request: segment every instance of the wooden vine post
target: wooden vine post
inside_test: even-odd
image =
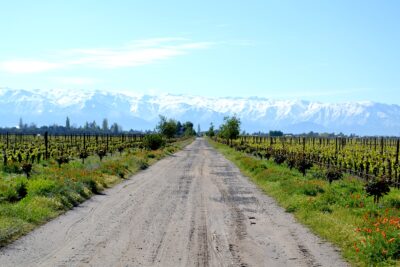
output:
[[[47,161],[48,157],[48,132],[46,131],[44,135],[45,151],[45,158]]]

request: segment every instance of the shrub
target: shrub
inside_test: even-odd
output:
[[[389,183],[384,179],[379,179],[381,180],[376,179],[371,181],[370,181],[366,184],[365,189],[365,190],[369,196],[373,196],[374,198],[374,203],[378,203],[380,199],[381,198],[385,195],[389,193],[390,191]]]
[[[144,160],[139,160],[138,162],[139,168],[140,170],[144,170],[148,168],[149,166],[149,164]]]
[[[296,161],[294,157],[290,157],[289,159],[288,157],[287,164],[290,170],[294,169],[292,168],[295,167]]]
[[[28,179],[30,177],[30,173],[32,169],[32,164],[30,163],[23,163],[21,167],[22,170],[26,175]]]
[[[317,196],[318,193],[323,193],[324,191],[322,187],[316,184],[309,183],[305,183],[307,184],[303,185],[301,190],[304,195],[311,196]]]
[[[326,178],[329,182],[331,185],[332,181],[333,181],[342,179],[343,175],[341,171],[335,168],[331,168],[327,170],[325,174]]]
[[[106,156],[107,152],[105,149],[100,149],[96,152],[99,157],[100,161],[102,161],[103,157]]]
[[[55,159],[58,164],[59,168],[60,168],[62,164],[67,163],[71,160],[67,157],[65,156],[60,156]]]
[[[17,201],[18,199],[18,195],[15,189],[15,188],[12,187],[11,184],[7,183],[8,184],[0,184],[0,203],[4,201],[10,202]]]
[[[27,182],[26,178],[22,178],[24,179],[19,179],[16,181],[15,190],[17,194],[18,200],[22,199],[26,196],[28,192],[27,187]]]
[[[298,172],[302,173],[304,177],[306,175],[306,171],[310,169],[313,165],[311,161],[308,160],[304,157],[302,157],[296,160],[296,168],[300,171]]]
[[[81,152],[80,150],[79,157],[81,160],[82,158],[82,163],[83,165],[85,160],[89,155],[89,154],[86,150],[82,150]]]
[[[275,155],[274,158],[275,163],[279,164],[279,165],[283,163],[286,159],[287,158],[286,155],[280,153],[280,154]]]
[[[7,173],[15,173],[19,174],[23,172],[22,171],[20,164],[16,162],[10,162],[6,165],[3,165],[3,171]]]
[[[164,146],[165,145],[165,141],[164,140],[160,134],[149,134],[144,137],[143,142],[144,148],[148,149],[149,150],[156,150]]]

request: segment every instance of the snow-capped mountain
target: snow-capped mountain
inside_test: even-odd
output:
[[[33,122],[39,125],[56,123],[60,125],[64,124],[66,116],[70,118],[72,124],[81,125],[85,122],[95,120],[99,125],[103,118],[108,118],[109,122],[116,122],[126,129],[135,129],[139,130],[154,129],[160,114],[182,121],[191,120],[195,125],[200,124],[202,129],[207,129],[212,121],[217,127],[221,122],[224,116],[236,114],[242,120],[242,128],[248,132],[276,130],[293,133],[297,133],[313,131],[322,132],[336,132],[353,133],[365,135],[400,135],[400,106],[368,102],[341,103],[333,104],[295,100],[273,100],[255,97],[245,98],[210,98],[198,96],[178,95],[154,95],[134,94],[130,92],[119,92],[58,90],[49,91],[39,90],[20,90],[0,88],[0,126],[16,126],[20,117],[26,122]]]

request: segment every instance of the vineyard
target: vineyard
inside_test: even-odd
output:
[[[42,160],[55,159],[60,165],[67,162],[73,158],[79,158],[83,161],[90,155],[97,154],[100,158],[104,157],[107,153],[121,152],[125,149],[130,148],[142,148],[143,135],[121,135],[117,136],[109,135],[49,135],[46,133],[43,135],[10,135],[8,134],[0,135],[0,150],[2,154],[3,166],[29,165],[31,165],[36,162],[38,163]]]
[[[335,169],[343,173],[347,173],[355,175],[368,181],[378,179],[384,179],[394,186],[399,186],[400,178],[399,151],[399,143],[400,139],[396,138],[331,138],[297,137],[271,137],[249,136],[242,136],[230,143],[236,150],[246,152],[266,159],[273,158],[278,162],[287,162],[288,166],[293,166],[300,159],[305,161],[311,165],[316,165],[322,168]],[[227,142],[221,139],[220,142]]]
[[[1,155],[0,170],[0,247],[10,242],[41,224],[78,205],[95,194],[99,194],[104,190],[127,178],[132,174],[147,167],[165,156],[176,151],[185,144],[191,142],[191,138],[167,139],[158,134],[140,135],[127,134],[113,135],[90,135],[86,134],[76,135],[50,135],[46,133],[42,135],[5,134],[0,136],[0,151]]]
[[[289,212],[294,213],[297,218],[325,238],[341,247],[346,258],[358,266],[397,265],[400,258],[400,224],[399,210],[400,206],[399,189],[400,170],[399,165],[399,138],[345,138],[279,137],[241,136],[235,139],[222,138],[218,136],[213,138],[215,146],[226,156],[240,167],[255,183],[272,196]]]

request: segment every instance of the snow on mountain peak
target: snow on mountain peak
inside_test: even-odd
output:
[[[29,90],[0,88],[0,123],[4,126],[11,126],[16,124],[21,116],[26,121],[39,124],[64,123],[66,115],[70,117],[71,121],[79,125],[87,121],[95,120],[99,122],[104,118],[117,122],[126,128],[141,129],[153,129],[158,120],[158,115],[163,115],[183,121],[189,120],[206,129],[212,121],[217,125],[222,122],[224,116],[237,114],[242,122],[242,128],[248,132],[278,129],[293,133],[316,131],[341,132],[374,135],[400,135],[400,106],[383,104],[366,101],[330,104],[330,103],[311,102],[302,100],[277,100],[255,97],[229,97],[215,98],[199,96],[163,94],[146,94],[129,91],[116,92],[95,90],[91,91],[67,90],[57,89],[49,91],[37,89]]]

